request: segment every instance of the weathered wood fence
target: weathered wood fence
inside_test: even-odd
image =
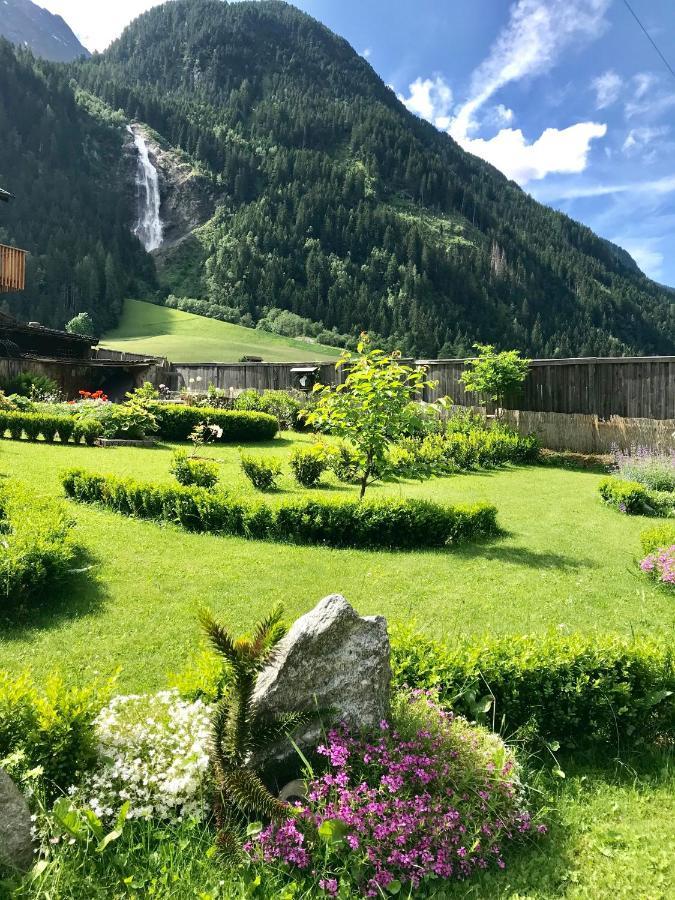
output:
[[[675,446],[675,357],[647,357],[643,358],[598,358],[534,360],[522,390],[504,401],[504,418],[522,433],[537,432],[543,445],[553,449],[583,452],[607,452],[614,443],[623,447],[639,444],[666,449]],[[211,384],[223,389],[290,389],[298,386],[297,376],[290,370],[298,366],[316,365],[318,381],[335,384],[339,376],[333,363],[303,363],[174,364],[171,368],[173,387],[204,391]],[[482,406],[482,398],[464,390],[460,377],[466,366],[466,359],[410,361],[428,367],[430,379],[439,382],[435,389],[426,391],[423,399],[430,401],[448,395],[457,406]]]

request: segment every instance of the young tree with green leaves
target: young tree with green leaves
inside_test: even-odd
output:
[[[65,326],[68,333],[90,337],[95,336],[94,324],[88,312],[81,312],[71,319]]]
[[[466,390],[484,395],[487,400],[496,402],[501,406],[507,394],[520,388],[527,375],[532,360],[522,358],[519,351],[515,350],[497,352],[493,346],[477,343],[473,347],[478,351],[478,356],[468,361],[467,366],[460,379]]]
[[[390,353],[370,348],[368,334],[362,334],[355,355],[344,351],[335,367],[347,371],[344,381],[337,386],[315,385],[316,406],[307,417],[308,422],[352,443],[358,454],[360,493],[362,499],[368,486],[382,477],[389,469],[388,448],[402,436],[408,415],[408,407],[425,387],[434,387],[435,383],[428,381],[426,367],[415,368],[401,363],[398,350]]]

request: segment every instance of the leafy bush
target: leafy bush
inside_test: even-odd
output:
[[[290,465],[294,478],[300,485],[310,488],[316,486],[328,465],[326,453],[323,445],[316,445],[308,448],[294,448],[290,458]]]
[[[493,723],[507,736],[521,729],[533,731],[545,742],[557,741],[566,749],[595,748],[615,752],[629,746],[650,746],[673,734],[675,727],[675,656],[669,646],[646,640],[624,641],[613,637],[587,636],[507,637],[472,645],[446,646],[405,628],[397,631],[393,640],[392,668],[394,685],[437,690],[442,704],[472,719]]]
[[[73,431],[73,438],[77,444],[83,440],[89,446],[93,446],[98,438],[102,436],[103,428],[102,424],[98,420],[91,418],[78,418],[75,419]]]
[[[628,451],[614,450],[612,454],[614,466],[614,473],[623,480],[638,482],[655,491],[675,492],[675,450],[669,453],[653,451],[645,447],[635,446]]]
[[[242,392],[234,401],[234,407],[238,410],[259,411],[275,416],[281,429],[289,430],[301,428],[303,424],[302,414],[307,402],[294,392],[276,390],[267,390],[260,393],[253,389],[249,389]]]
[[[373,734],[354,735],[344,726],[331,730],[317,752],[327,760],[328,772],[309,775],[307,801],[282,823],[273,822],[245,847],[257,862],[286,864],[293,871],[309,872],[319,878],[318,887],[330,895],[379,897],[400,893],[402,885],[410,886],[410,897],[426,882],[452,878],[463,879],[491,865],[503,867],[502,850],[506,841],[536,830],[526,808],[520,768],[513,754],[497,736],[439,709],[429,698],[415,694],[397,698],[390,721],[383,721]]]
[[[67,496],[80,502],[101,503],[123,514],[178,524],[190,530],[239,535],[249,538],[327,545],[338,547],[380,547],[406,549],[442,547],[499,534],[495,507],[485,504],[443,506],[427,501],[389,498],[360,503],[354,500],[303,499],[272,506],[243,497],[235,498],[196,487],[166,486],[72,469],[64,474],[63,483]]]
[[[597,488],[603,500],[620,511],[629,515],[639,515],[667,517],[675,515],[675,495],[668,492],[651,491],[644,484],[634,481],[624,481],[611,476],[602,480]]]
[[[113,682],[92,682],[82,687],[66,687],[58,676],[49,677],[42,687],[38,689],[28,674],[15,674],[0,670],[0,758],[10,774],[19,775],[39,767],[43,770],[47,793],[51,796],[70,787],[96,760],[96,736],[91,725],[112,692]]]
[[[282,469],[280,461],[275,458],[260,456],[255,456],[248,454],[241,454],[241,467],[243,472],[256,490],[265,491],[273,490],[276,486],[276,481],[281,474]]]
[[[217,484],[219,475],[218,466],[215,461],[198,459],[190,457],[185,451],[177,450],[173,455],[170,470],[180,485],[186,486],[193,485],[209,489]]]
[[[175,691],[163,691],[154,695],[115,696],[96,718],[93,727],[100,764],[84,781],[75,798],[78,803],[84,803],[103,821],[110,820],[126,800],[130,802],[128,819],[174,818],[180,815],[200,820],[205,812],[205,790],[209,766],[208,747],[210,732],[210,721],[207,709],[201,701],[187,702],[181,699]]]
[[[460,378],[466,390],[481,394],[489,400],[497,401],[502,405],[506,395],[515,393],[521,386],[527,376],[531,360],[522,358],[518,350],[496,352],[494,346],[477,343],[473,347],[478,351],[478,357],[467,361],[467,367]]]
[[[206,421],[222,428],[221,441],[226,442],[252,442],[270,440],[276,436],[278,429],[277,419],[267,413],[202,408],[170,403],[152,403],[147,405],[157,418],[160,437],[170,441],[180,441],[187,440],[195,427]]]
[[[61,505],[35,497],[18,485],[2,488],[0,495],[0,526],[2,533],[0,544],[0,607],[19,603],[35,594],[64,576],[71,570],[77,558],[78,550],[71,533],[73,522]]]
[[[641,548],[644,554],[648,554],[658,549],[670,546],[675,543],[675,523],[665,522],[657,526],[643,530],[640,535]]]
[[[0,386],[6,394],[14,394],[25,397],[56,396],[59,392],[59,386],[56,381],[43,374],[28,372],[24,372],[3,380],[0,384]]]
[[[329,468],[342,483],[353,483],[358,480],[360,463],[358,451],[350,444],[347,441],[339,440],[329,445],[325,445],[326,449]]]

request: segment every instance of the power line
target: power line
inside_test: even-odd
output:
[[[624,0],[624,3],[638,24],[641,29],[652,45],[669,71],[675,79],[675,71],[655,42],[635,12],[628,0]]]

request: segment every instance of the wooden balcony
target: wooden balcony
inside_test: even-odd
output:
[[[25,272],[27,252],[14,247],[0,244],[0,293],[14,292],[24,290],[25,286]]]

